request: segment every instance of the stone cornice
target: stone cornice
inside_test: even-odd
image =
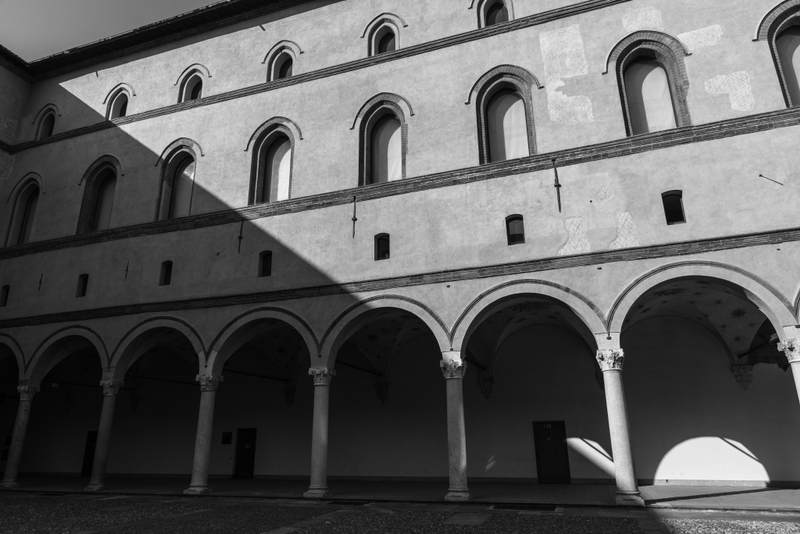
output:
[[[414,56],[449,47],[454,46],[577,15],[633,0],[590,0],[518,19],[505,23],[475,30],[404,48],[392,53],[382,54],[316,70],[296,75],[286,79],[264,83],[227,92],[208,96],[201,99],[163,107],[59,133],[43,140],[25,142],[12,146],[12,152],[18,152],[45,145],[140,121],[175,113],[189,109],[206,106],[271,91],[285,87],[314,81]]]
[[[685,242],[532,260],[522,262],[458,269],[381,279],[254,293],[250,293],[98,308],[0,320],[0,329],[55,323],[65,323],[145,313],[158,313],[231,306],[270,303],[289,300],[378,291],[399,288],[505,276],[623,262],[681,256],[719,251],[800,241],[800,227],[791,229]]]
[[[45,241],[34,242],[19,246],[0,249],[0,260],[32,254],[117,240],[231,224],[292,213],[350,204],[355,196],[359,202],[526,173],[550,169],[554,158],[561,168],[593,161],[615,158],[686,144],[708,141],[785,127],[800,125],[800,107],[783,110],[738,118],[699,126],[687,127],[528,157],[504,162],[461,169],[385,183],[302,197],[281,202],[220,211],[177,219],[116,228],[94,234],[69,236]]]

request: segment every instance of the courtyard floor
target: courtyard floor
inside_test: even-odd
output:
[[[221,497],[199,498],[148,495],[68,494],[30,491],[26,492],[0,492],[0,534],[49,533],[79,534],[104,533],[254,533],[258,534],[383,533],[612,533],[652,534],[719,533],[800,534],[800,513],[735,512],[714,512],[668,509],[629,509],[594,507],[505,506],[482,504],[459,505],[374,502],[347,503],[343,502]]]

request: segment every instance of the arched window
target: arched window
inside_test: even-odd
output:
[[[397,48],[397,36],[396,31],[392,25],[388,23],[384,23],[374,30],[372,40],[372,45],[373,55],[385,53],[394,52]]]
[[[408,126],[406,117],[414,116],[414,112],[409,103],[401,96],[390,93],[380,93],[368,101],[359,111],[351,129],[357,129],[359,133],[359,185],[367,185],[388,182],[406,178],[406,158],[408,142]]]
[[[269,81],[279,80],[291,77],[293,73],[293,67],[294,61],[292,56],[289,52],[285,51],[277,55],[272,64],[270,71],[270,76]]]
[[[475,101],[477,117],[479,148],[479,160],[481,164],[504,161],[528,156],[536,152],[535,136],[532,110],[533,106],[531,92],[534,85],[541,87],[537,79],[524,69],[509,65],[504,65],[495,68],[483,75],[473,87],[468,102]]]
[[[369,137],[370,145],[370,158],[369,183],[381,183],[403,179],[402,166],[402,125],[399,119],[391,114],[386,114],[375,122]]]
[[[506,220],[506,228],[508,245],[524,244],[525,242],[524,220],[522,215],[515,214],[507,217]]]
[[[117,169],[111,164],[106,162],[99,165],[91,173],[86,181],[86,186],[78,229],[78,233],[90,233],[111,228],[112,216],[117,178]]]
[[[111,99],[109,102],[107,112],[107,118],[110,119],[121,118],[127,116],[127,113],[129,101],[129,96],[125,90],[119,90]]]
[[[281,201],[291,198],[291,188],[293,157],[293,138],[288,127],[281,125],[276,125],[265,129],[256,140],[253,150],[253,157],[251,185],[249,200],[249,205]]]
[[[509,15],[508,10],[503,0],[496,0],[494,1],[486,2],[484,5],[484,16],[485,26],[491,26],[500,23],[509,21]]]
[[[787,107],[800,106],[800,4],[796,1],[784,1],[770,10],[763,18],[759,26],[756,40],[767,41],[771,50],[779,80]]]
[[[53,136],[56,117],[55,113],[52,109],[45,112],[40,118],[36,138],[38,140],[43,140]]]
[[[609,70],[613,65],[616,70],[627,134],[634,135],[660,131],[691,125],[686,98],[689,85],[683,58],[689,54],[678,40],[670,36],[659,32],[648,31],[635,33],[622,40],[612,51],[608,59]]]
[[[8,236],[6,242],[7,246],[12,246],[21,245],[30,241],[40,192],[39,186],[35,181],[31,180],[31,182],[24,186],[18,193],[12,212]]]
[[[192,200],[196,166],[194,154],[188,149],[181,147],[172,152],[167,158],[163,170],[161,185],[159,209],[159,221],[187,216],[191,214]]]
[[[179,102],[193,101],[202,98],[203,86],[203,77],[199,72],[195,71],[186,76],[181,85],[180,92]]]

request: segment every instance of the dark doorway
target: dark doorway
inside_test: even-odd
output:
[[[83,462],[80,476],[86,478],[91,476],[92,469],[95,452],[97,436],[97,431],[89,431],[86,438]]]
[[[234,473],[234,478],[248,479],[252,479],[254,475],[255,452],[256,442],[256,429],[237,429],[236,449]]]
[[[550,422],[533,422],[533,427],[538,481],[542,484],[569,484],[571,480],[568,453],[566,439],[566,429],[564,421],[552,421]]]

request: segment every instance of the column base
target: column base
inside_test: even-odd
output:
[[[617,492],[615,499],[616,504],[620,506],[645,507],[646,505],[644,500],[641,496],[639,492],[629,493]]]
[[[210,488],[207,486],[192,486],[183,491],[183,495],[205,495],[210,493]]]
[[[103,489],[104,485],[101,483],[93,483],[88,485],[84,488],[84,492],[97,492]]]
[[[468,490],[451,490],[445,495],[444,500],[448,502],[466,502],[470,500],[470,494]]]
[[[315,488],[307,490],[302,496],[307,499],[323,499],[328,498],[330,494],[328,488]]]
[[[4,482],[0,483],[0,488],[7,489],[15,489],[19,487],[19,483],[15,481],[2,481]]]

